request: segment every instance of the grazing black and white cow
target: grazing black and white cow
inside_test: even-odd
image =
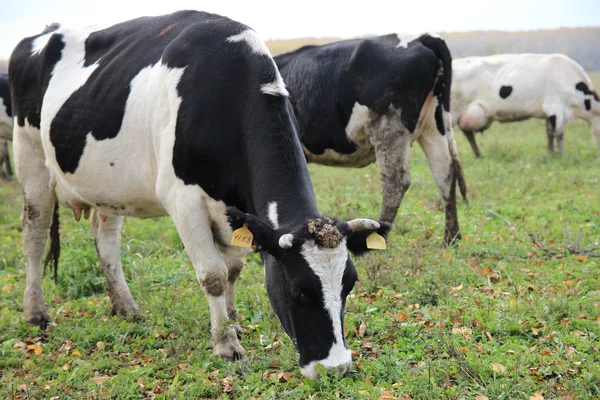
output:
[[[386,235],[390,225],[362,219],[345,222],[319,214],[308,170],[292,120],[287,89],[263,41],[248,27],[221,16],[193,11],[182,11],[170,15],[140,18],[102,29],[78,29],[52,24],[42,34],[22,40],[11,55],[9,70],[16,117],[14,139],[16,174],[24,192],[23,235],[27,266],[24,312],[27,321],[44,326],[49,319],[41,288],[41,262],[50,229],[52,262],[58,257],[58,204],[74,209],[77,220],[92,209],[91,230],[107,280],[114,314],[137,315],[139,310],[125,282],[119,251],[124,216],[151,217],[169,215],[175,224],[210,305],[212,341],[213,354],[231,360],[245,357],[235,329],[234,285],[242,267],[241,258],[249,250],[231,245],[232,230],[246,225],[253,235],[252,245],[262,252],[269,298],[277,316],[298,349],[303,375],[314,379],[317,362],[345,373],[351,364],[351,354],[344,341],[343,324],[345,300],[358,276],[348,252],[365,253],[367,236],[376,231]]]
[[[565,122],[579,118],[588,122],[598,147],[600,147],[600,100],[593,88],[592,82],[579,64],[562,54],[501,54],[493,56],[460,58],[453,61],[454,74],[452,88],[453,119],[464,132],[476,156],[482,157],[473,134],[487,130],[493,121],[506,122],[520,121],[531,118],[545,118],[548,143],[548,151],[554,154],[554,139],[556,138],[559,152],[564,154],[563,135]]]
[[[12,170],[10,162],[8,147],[8,140],[12,140],[12,112],[10,92],[7,74],[0,74],[0,178],[3,179],[10,180],[12,176]]]
[[[381,220],[393,222],[404,195],[410,184],[408,157],[409,149],[414,141],[418,141],[426,156],[432,173],[444,201],[446,214],[445,242],[450,243],[460,238],[456,204],[456,181],[466,197],[466,189],[453,135],[450,111],[451,55],[443,39],[435,35],[426,34],[407,38],[393,34],[364,39],[348,40],[320,46],[306,46],[292,52],[276,56],[275,60],[290,92],[290,97],[296,116],[305,155],[308,161],[328,165],[348,167],[364,167],[378,160],[383,188],[383,206],[380,216]]]

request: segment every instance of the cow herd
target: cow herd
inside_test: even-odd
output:
[[[219,15],[185,10],[168,15],[134,19],[102,29],[49,25],[39,34],[23,39],[15,48],[9,61],[9,76],[0,78],[0,167],[4,162],[3,177],[11,177],[6,140],[13,139],[15,172],[23,192],[23,240],[26,259],[26,284],[23,307],[26,321],[44,327],[50,322],[41,287],[41,267],[48,238],[51,246],[45,261],[57,266],[59,253],[58,206],[72,208],[76,219],[90,218],[91,232],[107,282],[114,314],[136,316],[140,311],[125,281],[120,256],[121,229],[125,215],[144,218],[169,215],[175,224],[209,304],[211,320],[211,346],[214,355],[231,361],[245,357],[236,323],[235,284],[242,268],[242,257],[252,250],[259,251],[265,267],[265,283],[272,308],[298,351],[302,375],[315,379],[317,363],[346,374],[352,362],[343,334],[345,300],[358,278],[350,253],[358,256],[376,248],[371,240],[387,236],[410,181],[408,153],[415,140],[422,147],[446,209],[445,243],[450,244],[460,239],[456,191],[466,200],[466,187],[453,133],[453,120],[464,131],[477,156],[481,155],[473,136],[497,120],[503,122],[535,117],[547,119],[549,151],[555,137],[561,153],[564,122],[577,117],[588,121],[600,147],[600,102],[588,77],[576,63],[561,55],[506,55],[453,60],[443,38],[430,34],[406,38],[395,34],[306,47],[273,58],[259,36],[247,26]],[[361,218],[346,221],[320,214],[306,162],[358,168],[377,161],[383,186],[383,207],[378,221]]]

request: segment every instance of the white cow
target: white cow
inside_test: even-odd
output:
[[[501,54],[487,57],[470,57],[453,60],[452,105],[453,119],[464,132],[471,145],[476,156],[481,157],[474,135],[475,132],[483,132],[496,120],[500,122],[508,122],[524,120],[530,118],[543,118],[547,121],[548,151],[554,154],[554,138],[556,138],[559,152],[564,154],[563,137],[564,126],[567,121],[579,118],[589,123],[596,142],[600,148],[600,100],[593,88],[592,82],[580,65],[566,56],[559,54]]]

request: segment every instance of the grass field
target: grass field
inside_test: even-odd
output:
[[[255,398],[483,399],[591,399],[600,397],[600,258],[578,257],[562,252],[549,257],[531,244],[529,233],[541,237],[546,245],[560,251],[565,245],[567,230],[572,242],[581,229],[581,246],[600,245],[600,155],[584,122],[568,123],[565,137],[566,157],[549,157],[542,120],[502,125],[498,124],[478,138],[485,159],[476,160],[461,132],[456,134],[468,185],[470,204],[459,203],[459,218],[464,239],[458,248],[442,247],[444,217],[436,189],[419,146],[411,150],[412,185],[405,197],[386,250],[355,261],[361,279],[347,303],[346,331],[348,343],[355,355],[351,373],[343,378],[329,371],[314,382],[302,379],[293,346],[279,326],[266,296],[262,267],[256,254],[250,256],[238,284],[237,302],[241,325],[248,331],[242,339],[249,361],[230,363],[215,359],[203,348],[209,341],[209,309],[180,240],[169,218],[149,220],[125,219],[122,249],[123,263],[132,293],[144,312],[141,323],[111,316],[104,278],[86,222],[76,223],[70,210],[61,210],[62,256],[57,285],[47,276],[43,286],[53,324],[45,333],[24,324],[21,305],[25,278],[20,227],[21,195],[17,183],[0,184],[0,399],[135,398]],[[345,218],[378,216],[381,200],[378,172],[374,165],[364,169],[339,169],[310,165],[321,212]]]

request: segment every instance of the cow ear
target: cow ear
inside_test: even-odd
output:
[[[383,221],[379,221],[379,225],[380,225],[378,229],[364,229],[356,231],[350,233],[347,239],[347,247],[350,252],[356,256],[360,256],[372,250],[367,247],[367,237],[375,232],[382,236],[386,238],[391,229],[392,224]]]
[[[279,240],[281,235],[278,235],[277,231],[271,227],[268,223],[253,215],[245,213],[234,207],[228,207],[226,213],[230,226],[234,231],[246,225],[253,237],[252,242],[252,247],[258,251],[266,251],[274,255],[282,249],[279,246]]]

